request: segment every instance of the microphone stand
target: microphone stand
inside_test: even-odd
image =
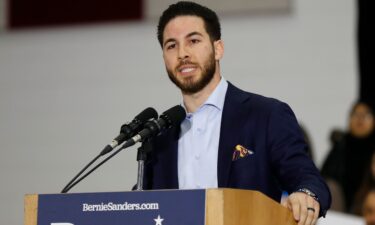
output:
[[[143,144],[138,148],[137,155],[138,166],[137,183],[136,190],[138,191],[142,191],[143,189],[144,170],[144,165],[147,159],[147,154],[152,151],[152,145],[150,139],[148,139],[141,143]]]

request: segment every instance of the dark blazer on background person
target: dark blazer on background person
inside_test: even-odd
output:
[[[218,187],[257,190],[279,202],[283,189],[290,193],[305,187],[317,195],[320,206],[320,216],[324,216],[331,203],[331,197],[328,188],[315,165],[306,153],[306,145],[301,131],[294,114],[288,105],[275,99],[265,97],[240,90],[228,82],[228,88],[225,99],[222,115],[217,165]],[[176,127],[153,139],[153,149],[145,168],[144,189],[178,189],[178,143],[180,128]],[[242,146],[251,153],[241,157],[233,158],[236,145]]]

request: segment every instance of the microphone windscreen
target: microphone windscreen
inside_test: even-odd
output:
[[[162,118],[167,120],[168,125],[177,126],[185,119],[186,115],[185,109],[181,106],[179,105],[177,105],[173,107],[164,112],[161,116]]]
[[[135,118],[143,123],[149,120],[150,119],[156,119],[158,118],[158,114],[156,110],[153,108],[151,107],[149,107],[145,109],[135,117]]]

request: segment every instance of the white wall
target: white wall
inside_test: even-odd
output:
[[[23,195],[27,193],[56,193],[117,134],[121,124],[130,119],[145,107],[153,106],[160,112],[180,102],[180,94],[166,76],[160,50],[155,35],[155,22],[65,28],[46,30],[20,31],[0,35],[0,175],[1,183],[0,202],[0,224],[21,224],[23,216]],[[303,122],[312,136],[318,164],[322,161],[328,148],[327,138],[332,127],[344,127],[348,108],[356,96],[356,61],[354,41],[355,3],[350,0],[310,1],[295,1],[293,10],[290,14],[222,17],[223,37],[225,44],[225,56],[221,64],[225,78],[243,89],[284,100],[292,106],[299,120]],[[120,154],[71,191],[76,192],[114,191],[129,190],[136,180],[135,147]]]

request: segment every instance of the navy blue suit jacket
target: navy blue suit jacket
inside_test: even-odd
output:
[[[225,99],[222,117],[218,155],[218,187],[258,190],[279,202],[281,197],[282,189],[290,193],[306,187],[318,196],[321,208],[320,215],[324,215],[331,202],[331,197],[328,188],[315,165],[306,153],[306,145],[300,128],[292,111],[288,105],[277,100],[242,91],[229,83]],[[153,151],[150,156],[150,161],[146,164],[144,189],[178,189],[178,169],[177,165],[178,143],[180,127],[170,130],[153,140]],[[236,160],[231,159],[236,148],[234,147],[239,144],[255,153]]]

